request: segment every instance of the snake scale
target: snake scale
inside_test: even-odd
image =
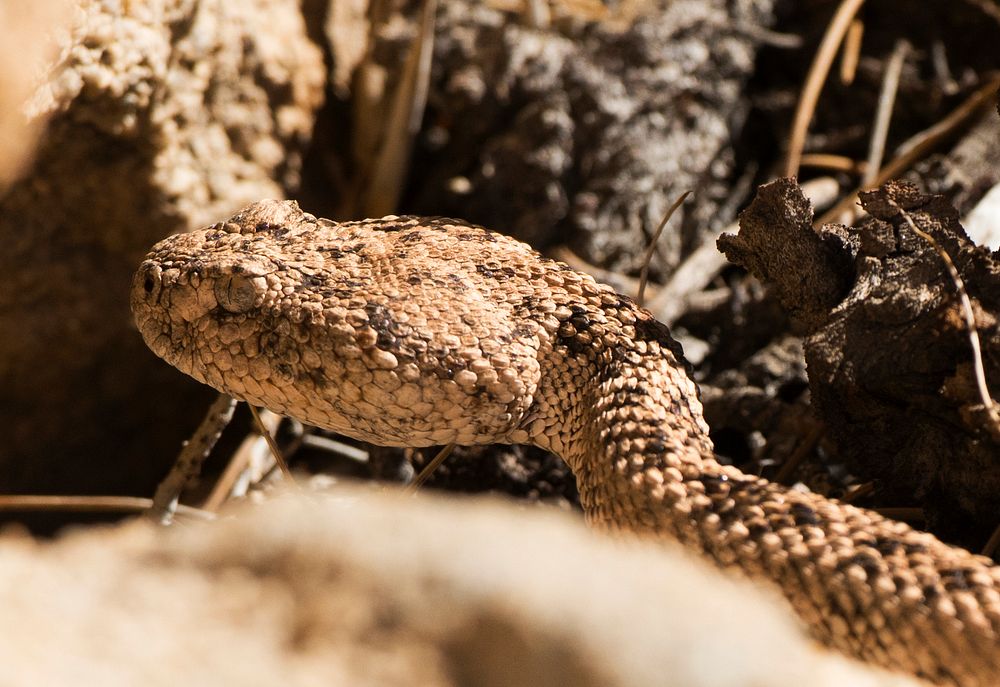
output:
[[[194,378],[234,397],[364,441],[393,446],[506,443],[533,444],[561,456],[574,471],[587,520],[601,528],[674,538],[722,566],[775,583],[817,639],[851,656],[939,683],[983,687],[1000,684],[1000,566],[870,511],[752,477],[716,460],[696,387],[667,328],[628,298],[509,237],[452,219],[404,217],[337,223],[304,214],[293,201],[261,201],[213,227],[164,239],[151,250],[133,278],[131,304],[140,333],[153,352]]]

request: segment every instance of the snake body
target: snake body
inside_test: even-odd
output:
[[[238,398],[359,439],[390,446],[508,443],[533,444],[560,455],[574,471],[587,521],[604,528],[673,538],[723,566],[775,583],[817,639],[849,655],[942,684],[985,687],[1000,684],[1000,569],[989,561],[875,513],[747,475],[716,460],[695,385],[667,328],[628,298],[511,238],[452,219],[403,217],[336,223],[303,214],[293,202],[261,201],[213,227],[169,238],[153,247],[133,279],[131,303],[141,335],[156,354],[194,378]]]

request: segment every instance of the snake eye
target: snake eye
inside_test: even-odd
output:
[[[151,294],[155,286],[155,282],[152,277],[147,275],[144,281],[144,290],[146,294]]]
[[[244,313],[258,306],[266,289],[266,280],[260,276],[253,277],[242,274],[230,274],[219,277],[215,285],[215,296],[218,303],[224,310],[233,313]]]

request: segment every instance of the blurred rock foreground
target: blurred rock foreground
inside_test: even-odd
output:
[[[445,501],[438,497],[409,498],[340,488],[331,496],[288,495],[216,523],[165,531],[146,523],[71,534],[55,545],[40,545],[27,538],[0,537],[0,635],[0,682],[11,687],[66,684],[108,687],[132,685],[249,685],[550,686],[799,687],[904,687],[913,681],[875,672],[822,651],[806,639],[775,599],[713,571],[674,548],[616,542],[597,536],[568,515],[525,512],[494,501]]]

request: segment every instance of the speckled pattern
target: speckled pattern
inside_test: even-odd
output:
[[[666,327],[627,298],[510,238],[456,220],[406,217],[335,223],[302,213],[294,202],[263,201],[210,228],[169,238],[154,247],[133,278],[131,303],[141,335],[152,350],[185,373],[235,397],[353,437],[385,445],[531,443],[559,454],[573,468],[588,521],[603,528],[676,538],[720,564],[775,583],[818,639],[855,657],[942,683],[983,687],[1000,684],[1000,569],[991,562],[872,512],[751,477],[716,461],[696,388]]]

